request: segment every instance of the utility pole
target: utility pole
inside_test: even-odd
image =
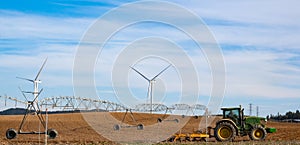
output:
[[[259,106],[256,106],[256,115],[258,118],[259,114]]]
[[[249,116],[252,116],[252,103],[250,103],[249,106]]]

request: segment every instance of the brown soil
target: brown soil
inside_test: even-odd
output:
[[[98,134],[85,121],[81,113],[71,113],[69,114],[53,114],[49,115],[49,128],[53,128],[57,130],[59,134],[57,138],[53,139],[52,140],[48,139],[48,143],[53,144],[117,144],[112,142]],[[29,135],[19,134],[16,139],[9,140],[5,138],[5,133],[8,128],[13,128],[17,130],[21,121],[23,117],[22,115],[2,115],[0,118],[0,142],[3,144],[37,144],[39,143],[44,144],[45,135]],[[300,124],[296,123],[288,123],[272,122],[268,122],[268,126],[277,128],[277,132],[272,134],[268,134],[266,141],[293,141],[300,142]],[[145,126],[157,123],[157,118],[162,118],[167,116],[152,114],[144,114],[140,113],[138,114],[133,114],[135,120],[144,124]],[[35,115],[29,115],[25,124],[24,125],[23,131],[37,131],[43,129],[42,125],[40,124]],[[187,133],[191,133],[198,129],[199,123],[202,118],[197,118],[191,117],[188,123],[178,132]],[[134,120],[130,116],[130,114],[127,114],[124,122],[130,124],[135,124]],[[124,113],[111,113],[117,120],[122,120]],[[247,136],[242,138],[236,138],[236,141],[248,141],[249,139]],[[210,141],[214,141],[212,138]],[[157,134],[159,135],[159,131]]]

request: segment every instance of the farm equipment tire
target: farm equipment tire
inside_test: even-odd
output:
[[[12,139],[16,138],[17,134],[17,132],[13,129],[11,128],[7,130],[6,133],[6,138],[8,139]]]
[[[158,118],[157,121],[159,123],[161,123],[163,120],[160,118]]]
[[[266,137],[267,133],[265,129],[263,127],[259,126],[258,127],[254,127],[251,131],[249,135],[250,139],[255,141],[264,140]]]
[[[143,130],[144,129],[144,125],[142,124],[138,124],[137,126],[137,130]]]
[[[57,137],[58,133],[55,129],[49,129],[47,130],[47,134],[49,138],[49,139],[53,139]]]
[[[217,141],[225,142],[228,141],[232,141],[234,139],[235,135],[235,129],[231,123],[227,122],[221,122],[219,123],[218,123],[214,131],[214,135]]]
[[[121,128],[122,127],[118,124],[117,124],[113,126],[114,130],[120,130]]]

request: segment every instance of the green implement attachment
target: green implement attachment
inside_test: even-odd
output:
[[[276,128],[266,128],[267,133],[275,133],[277,131]]]

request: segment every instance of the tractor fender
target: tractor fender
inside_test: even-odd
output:
[[[226,122],[227,122],[233,125],[235,129],[236,133],[236,135],[239,135],[239,130],[237,126],[232,120],[228,119],[224,119],[220,120],[216,122],[216,127],[219,123]]]

